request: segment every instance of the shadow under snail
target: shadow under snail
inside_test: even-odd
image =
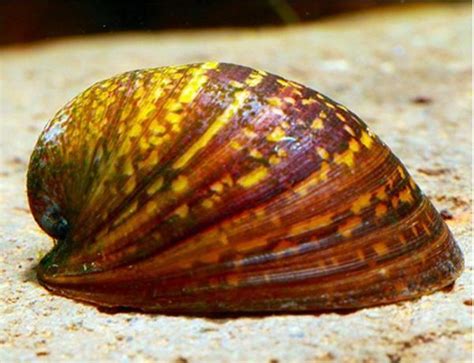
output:
[[[65,105],[51,120],[39,138],[30,160],[27,185],[30,206],[37,224],[56,241],[53,249],[42,259],[36,270],[39,282],[54,293],[106,307],[128,307],[151,312],[186,313],[251,312],[288,312],[361,308],[415,298],[433,292],[453,282],[463,270],[463,256],[444,221],[391,151],[353,112],[312,89],[265,72],[233,64],[210,62],[133,71],[97,83]]]

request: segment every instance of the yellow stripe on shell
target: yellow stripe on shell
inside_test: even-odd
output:
[[[408,188],[406,188],[400,192],[399,196],[401,201],[403,202],[410,203],[413,201],[413,197],[410,189]]]
[[[232,140],[229,145],[230,145],[231,148],[235,150],[241,150],[243,147],[238,141],[234,140]]]
[[[324,215],[317,215],[300,222],[291,226],[288,233],[288,237],[294,236],[310,231],[330,225],[332,222],[332,214],[326,214]]]
[[[373,248],[378,255],[384,255],[387,253],[388,249],[386,244],[382,242],[378,242],[373,245]]]
[[[186,218],[189,212],[189,206],[186,204],[184,204],[177,208],[176,208],[172,214],[180,217],[181,218]]]
[[[233,101],[224,111],[209,127],[199,139],[173,164],[173,168],[177,169],[185,166],[198,151],[206,146],[209,142],[229,121],[241,107],[250,95],[249,91],[240,91],[236,93]]]
[[[339,154],[335,155],[334,159],[335,163],[339,164],[340,165],[344,164],[348,166],[350,168],[354,166],[354,155],[352,151],[352,150],[349,149]]]
[[[349,142],[349,146],[350,150],[352,150],[354,152],[358,152],[360,150],[360,146],[358,142],[354,139],[351,139]]]
[[[369,148],[372,146],[373,140],[370,136],[366,131],[362,131],[361,134],[360,140],[363,145],[367,148]]]
[[[329,157],[330,156],[326,149],[325,149],[321,147],[317,147],[316,150],[318,154],[322,159],[327,160]]]
[[[369,206],[370,205],[371,193],[367,193],[358,197],[352,204],[351,211],[356,214],[357,214],[363,209]]]
[[[309,105],[314,103],[317,102],[316,100],[312,99],[304,99],[301,101],[302,105]]]
[[[278,142],[282,140],[286,135],[284,130],[281,127],[277,126],[266,138],[268,141],[273,142]]]
[[[212,199],[208,198],[204,200],[203,199],[202,203],[201,203],[204,208],[209,209],[213,207],[214,205],[214,201]]]
[[[336,112],[336,116],[340,121],[345,122],[346,122],[346,118],[341,114],[342,113]]]
[[[325,128],[324,127],[322,118],[317,117],[319,118],[314,119],[311,125],[311,128],[316,130]]]
[[[375,207],[375,213],[376,217],[381,217],[386,213],[388,208],[387,207],[385,204],[381,203]]]
[[[338,228],[338,233],[345,237],[349,237],[355,229],[359,227],[362,223],[362,219],[359,217],[352,217],[348,219],[347,220],[347,221]]]
[[[280,107],[282,106],[282,102],[280,98],[278,97],[268,97],[267,100],[268,104],[275,107]]]
[[[171,184],[171,186],[172,190],[176,193],[179,194],[187,190],[189,183],[187,177],[183,175],[179,175]]]
[[[207,71],[211,69],[214,69],[218,67],[219,63],[215,62],[208,62],[201,65],[201,66],[193,71],[193,76],[192,78],[183,89],[178,99],[179,103],[188,103],[192,102],[204,84],[208,79],[206,75]]]
[[[210,187],[211,190],[217,193],[221,193],[223,191],[224,187],[223,183],[219,181],[213,183]]]
[[[152,195],[156,193],[163,185],[164,181],[163,177],[158,177],[147,189],[147,193],[148,195]]]
[[[256,71],[252,71],[252,72],[249,76],[245,81],[245,82],[248,86],[253,87],[257,86],[263,80],[264,76],[258,72]]]
[[[260,166],[247,174],[241,177],[237,180],[237,184],[238,184],[245,188],[248,188],[258,183],[265,178],[268,174],[268,170],[265,166]]]
[[[257,149],[252,149],[249,153],[250,156],[256,159],[260,159],[264,157],[263,156],[261,152]]]

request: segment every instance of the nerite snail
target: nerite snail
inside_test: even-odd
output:
[[[28,195],[32,213],[42,229],[56,240],[55,246],[41,261],[37,271],[39,281],[52,292],[103,306],[126,306],[148,311],[202,313],[241,311],[299,311],[364,307],[409,299],[435,291],[457,279],[463,267],[463,257],[444,221],[414,182],[403,165],[355,114],[314,90],[265,72],[230,64],[209,62],[200,64],[132,71],[95,84],[60,110],[43,131],[31,157],[28,173]]]

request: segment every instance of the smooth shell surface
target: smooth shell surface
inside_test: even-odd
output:
[[[39,282],[56,293],[102,306],[135,308],[147,311],[199,313],[227,312],[300,311],[365,307],[417,297],[452,283],[463,269],[463,257],[444,221],[409,175],[404,166],[355,114],[320,93],[291,81],[250,68],[229,64],[209,62],[182,66],[132,71],[95,84],[60,110],[43,131],[31,157],[28,175],[28,196],[33,215],[41,227],[56,240],[55,246],[41,261],[37,271]]]

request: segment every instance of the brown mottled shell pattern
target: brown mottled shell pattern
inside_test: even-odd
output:
[[[37,270],[39,281],[51,292],[106,307],[129,307],[146,311],[188,313],[304,311],[368,307],[422,296],[453,282],[463,269],[463,257],[446,224],[392,152],[355,114],[323,95],[297,83],[243,66],[208,61],[198,64],[131,71],[93,85],[62,108],[45,128],[32,154],[28,174],[28,195],[32,213],[41,227],[56,240],[54,248],[41,260]]]

